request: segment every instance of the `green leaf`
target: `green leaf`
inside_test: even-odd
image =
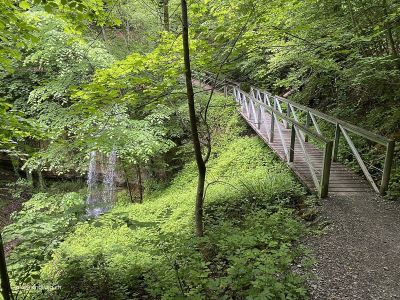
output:
[[[27,10],[31,8],[30,4],[26,1],[23,1],[19,2],[19,7],[25,10]]]

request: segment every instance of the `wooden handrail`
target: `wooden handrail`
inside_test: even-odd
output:
[[[304,132],[325,143],[329,142],[331,140],[322,135],[312,131],[302,124],[282,113],[277,109],[275,109],[260,101],[256,99],[246,92],[240,91],[242,94],[249,98],[253,98],[255,102],[272,112],[276,115],[299,128]]]
[[[268,110],[272,118],[270,140],[273,141],[274,137],[274,133],[275,121],[277,117],[282,119],[285,127],[288,128],[291,123],[295,131],[299,129],[299,134],[302,140],[308,142],[308,136],[312,136],[325,144],[325,150],[324,157],[328,154],[333,162],[337,160],[340,138],[343,135],[352,152],[365,176],[370,183],[374,190],[378,192],[382,195],[386,193],[389,183],[394,154],[395,144],[394,140],[388,138],[374,133],[352,124],[295,102],[279,96],[274,96],[270,93],[251,86],[251,94],[245,92],[240,89],[240,83],[225,78],[220,80],[218,85],[225,85],[224,90],[225,96],[227,96],[227,85],[239,91],[243,96],[247,97],[262,107]],[[373,179],[350,137],[347,132],[349,132],[386,147],[386,153],[383,172],[380,187],[378,187]],[[335,126],[335,136],[333,141],[322,134],[315,117],[322,119]],[[296,108],[306,113],[307,117],[306,125],[301,125],[294,109]],[[212,78],[215,82],[217,76],[209,72],[206,72],[208,79]],[[280,102],[287,104],[287,108],[286,115],[283,111]],[[310,125],[315,127],[317,133],[309,129]],[[293,153],[287,153],[289,160]],[[331,163],[324,161],[324,167]],[[271,104],[270,97],[275,100]],[[293,118],[289,117],[292,113]]]
[[[380,135],[368,131],[362,128],[328,115],[316,110],[297,103],[279,96],[273,96],[277,99],[285,103],[289,106],[295,107],[301,110],[307,114],[307,127],[309,124],[309,116],[311,118],[312,122],[318,133],[321,133],[314,116],[316,116],[334,125],[335,125],[335,135],[333,147],[333,161],[337,161],[338,149],[341,135],[343,135],[362,171],[370,184],[374,190],[382,195],[386,193],[389,184],[393,158],[394,154],[394,148],[395,142],[392,140]],[[362,137],[366,139],[377,143],[386,147],[386,155],[380,189],[376,184],[356,148],[350,137],[347,133],[347,131]],[[260,94],[272,95],[269,92],[260,90],[256,88],[252,87],[250,88]]]
[[[384,145],[388,145],[386,144],[392,141],[392,140],[385,137],[368,131],[362,128],[347,122],[328,115],[319,111],[300,104],[279,96],[274,96],[283,102],[290,104],[293,106],[306,112],[310,112],[314,115],[319,117],[330,123],[335,125],[338,124],[347,130],[364,137],[365,138],[375,142]],[[259,91],[262,93],[268,93],[263,91]],[[253,89],[257,90],[256,88]]]

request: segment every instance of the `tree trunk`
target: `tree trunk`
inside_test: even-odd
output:
[[[8,300],[13,299],[12,292],[8,275],[6,263],[2,237],[0,232],[0,273],[1,285],[2,293],[4,300]]]
[[[128,189],[131,202],[132,203],[134,203],[134,201],[131,188],[129,181],[128,173],[126,168],[124,164],[123,163],[123,168],[125,176],[126,183],[127,185],[127,189]]]
[[[395,42],[393,37],[393,33],[391,28],[389,24],[387,24],[387,34],[388,42],[390,47],[391,53],[397,60],[399,57],[398,51],[397,51]],[[383,6],[385,18],[387,18],[389,14],[388,11],[387,1],[385,0],[383,0],[382,4]],[[400,62],[397,62],[397,65],[400,69]]]
[[[106,41],[107,37],[106,36],[106,32],[104,26],[101,26],[101,30],[103,41]]]
[[[138,203],[143,203],[143,187],[141,171],[140,165],[137,165],[138,180],[139,190],[139,196],[140,202]]]
[[[38,182],[39,188],[40,190],[44,190],[45,188],[45,183],[42,171],[39,168],[37,171],[38,178]]]
[[[187,7],[187,0],[181,0],[182,18],[182,32],[184,56],[185,73],[187,92],[188,110],[192,134],[192,139],[195,157],[198,169],[198,184],[197,189],[195,210],[196,232],[197,236],[201,238],[204,234],[203,215],[204,192],[206,172],[206,166],[202,156],[201,146],[199,138],[196,116],[194,96],[190,58],[189,37],[189,27]]]
[[[166,31],[170,31],[170,25],[169,6],[169,0],[159,0],[160,18],[161,21],[164,29]]]
[[[169,18],[170,20],[169,11],[169,0],[163,0],[163,16],[164,30],[166,31],[170,31],[170,23]]]

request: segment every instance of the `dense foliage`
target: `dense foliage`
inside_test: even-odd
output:
[[[223,111],[219,108],[212,111],[213,124],[230,123],[216,136],[215,157],[210,160],[207,193],[206,220],[207,235],[201,241],[201,249],[192,234],[193,198],[196,188],[195,166],[190,162],[166,189],[149,194],[142,205],[121,205],[99,219],[79,222],[76,228],[54,252],[51,259],[45,257],[40,260],[48,263],[39,270],[40,279],[34,282],[46,287],[61,286],[43,291],[48,299],[57,296],[72,299],[106,298],[111,299],[127,299],[148,297],[175,299],[180,297],[201,298],[205,295],[211,299],[252,297],[261,299],[292,298],[306,298],[306,292],[302,286],[303,279],[291,270],[293,262],[300,263],[305,251],[294,244],[305,232],[305,228],[294,214],[291,207],[303,198],[303,191],[281,162],[255,137],[240,137],[243,127],[232,107],[227,107]],[[57,213],[65,208],[66,199],[70,199],[73,194],[58,195],[48,198],[43,194],[38,194],[26,204],[26,208],[33,206],[39,209],[45,203],[53,208],[48,214],[58,224],[63,224],[67,229],[71,221],[57,220]],[[15,224],[6,229],[6,233],[14,233],[11,237],[23,235],[28,240],[32,236],[24,234],[26,219],[23,212],[19,213]],[[29,219],[34,221],[32,228],[42,225],[39,210],[31,209]],[[19,259],[19,265],[26,265],[26,260],[36,256],[29,254],[26,259],[17,251],[11,255]],[[82,203],[77,197],[71,212],[79,210]],[[44,233],[37,231],[32,238],[40,242]],[[10,269],[12,275],[24,273],[14,267]],[[23,243],[16,247],[24,253]],[[47,230],[51,223],[47,220],[46,233],[51,236]],[[58,203],[49,200],[59,198]],[[218,103],[224,103],[225,99],[221,98]],[[63,218],[70,218],[67,213]]]
[[[19,203],[34,194],[11,219],[4,231],[11,282],[17,298],[61,299],[300,299],[307,298],[303,277],[293,272],[292,267],[307,256],[298,241],[307,232],[295,212],[307,196],[285,167],[255,138],[246,129],[236,114],[235,105],[215,92],[213,97],[195,84],[193,119],[188,114],[185,86],[181,8],[179,0],[32,0],[0,0],[0,168],[13,170],[15,176],[0,195],[0,208],[9,208],[11,200]],[[400,138],[400,4],[395,0],[347,1],[331,0],[189,0],[188,4],[190,59],[195,75],[207,70],[242,83],[244,90],[255,85],[396,140]],[[112,153],[116,153],[115,172],[118,200],[115,208],[96,219],[88,218],[85,211],[86,192],[82,190],[93,152],[99,157],[93,164],[100,169],[97,181],[106,180],[107,162]],[[197,177],[191,141],[193,130],[190,118],[198,128],[200,149],[207,168],[204,214],[205,235],[202,239],[194,237],[194,204]],[[353,140],[376,180],[380,179],[385,153],[382,147],[352,135]],[[397,201],[400,196],[400,152],[397,144],[391,182],[387,197]],[[339,159],[356,171],[361,171],[348,146],[340,144]],[[333,136],[333,129],[321,122],[320,127],[324,134]]]

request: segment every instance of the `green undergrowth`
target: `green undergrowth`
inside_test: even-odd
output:
[[[51,259],[46,259],[39,266],[32,281],[40,287],[27,293],[37,299],[307,299],[303,277],[293,272],[292,265],[307,264],[308,256],[299,241],[307,232],[305,225],[298,217],[295,209],[305,198],[304,190],[283,163],[279,161],[260,139],[243,135],[245,127],[232,107],[221,109],[211,117],[221,118],[213,124],[226,124],[218,127],[214,137],[213,154],[208,164],[207,185],[205,204],[205,237],[200,239],[194,236],[194,207],[197,179],[195,163],[189,162],[168,187],[153,192],[146,196],[143,204],[120,204],[108,213],[94,220],[81,220],[72,233],[66,236],[52,253]],[[122,192],[120,198],[125,198]]]
[[[66,240],[53,255],[53,260],[42,269],[41,278],[48,285],[60,285],[61,289],[53,291],[52,297],[56,294],[62,298],[69,295],[70,299],[174,299],[188,297],[192,299],[239,299],[247,297],[251,299],[298,299],[305,296],[301,278],[291,271],[291,264],[302,256],[302,249],[294,245],[304,233],[304,228],[289,207],[303,195],[302,189],[295,181],[288,171],[266,148],[258,138],[238,137],[220,149],[218,157],[210,160],[205,215],[206,237],[200,240],[193,237],[193,217],[196,180],[195,164],[189,164],[165,191],[148,196],[144,204],[118,207],[95,221],[82,223]]]

